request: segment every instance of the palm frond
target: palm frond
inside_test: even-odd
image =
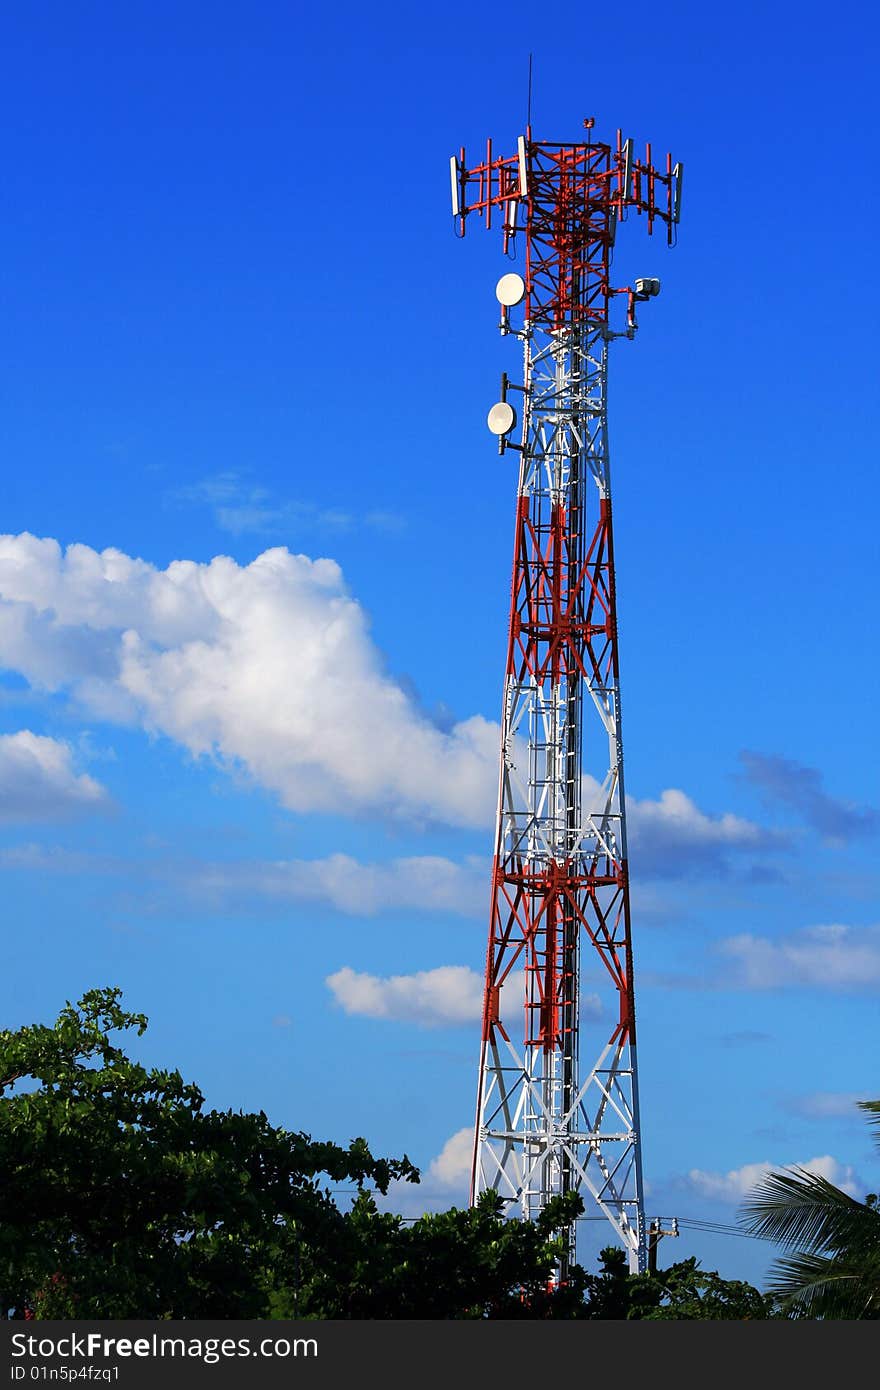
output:
[[[874,1197],[860,1203],[825,1178],[800,1167],[766,1173],[741,1206],[739,1223],[745,1232],[773,1241],[791,1254],[778,1259],[771,1268],[769,1290],[793,1316],[842,1319],[880,1319],[880,1207]],[[858,1102],[874,1126],[880,1125],[880,1101]]]
[[[767,1292],[781,1301],[782,1306],[795,1314],[815,1318],[846,1319],[880,1319],[880,1255],[876,1254],[873,1260],[840,1255],[826,1256],[801,1254],[779,1260],[774,1264]]]
[[[874,1136],[875,1142],[880,1149],[880,1100],[872,1101],[859,1101],[858,1104],[861,1109],[866,1112],[868,1122],[875,1131]]]
[[[796,1249],[816,1254],[849,1248],[854,1244],[870,1247],[880,1240],[880,1213],[847,1194],[823,1177],[801,1168],[768,1173],[755,1187],[743,1204],[741,1218],[744,1229],[750,1234],[771,1240],[787,1249]]]

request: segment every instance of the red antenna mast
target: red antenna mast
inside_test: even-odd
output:
[[[631,212],[644,218],[649,234],[659,221],[673,245],[680,213],[682,165],[636,158],[632,141],[567,143],[536,142],[528,129],[512,155],[496,156],[488,140],[484,160],[468,168],[464,149],[450,161],[453,217],[460,236],[474,215],[500,226],[505,254],[525,241],[524,275],[509,271],[498,282],[502,334],[520,339],[524,357],[521,384],[502,376],[500,398],[487,417],[501,454],[513,450],[519,458],[510,621],[502,722],[502,744],[471,1197],[493,1188],[522,1216],[533,1219],[554,1195],[580,1191],[588,1218],[606,1217],[637,1271],[646,1267],[647,1247],[642,1181],[610,475],[607,435],[607,356],[610,342],[636,333],[636,306],[659,293],[659,279],[636,280],[634,286],[612,287],[609,270],[618,227]],[[575,1228],[571,1229],[560,1278],[575,1254]],[[621,327],[611,325],[613,304],[622,303]]]

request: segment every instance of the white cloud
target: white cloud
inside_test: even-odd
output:
[[[322,859],[219,863],[185,869],[186,886],[211,896],[225,898],[241,893],[256,894],[284,901],[315,901],[354,915],[373,916],[381,912],[406,910],[443,911],[468,916],[480,916],[487,909],[489,861],[475,857],[460,863],[438,856],[415,856],[395,859],[387,863],[364,863],[340,852]]]
[[[454,1192],[460,1191],[466,1195],[469,1186],[472,1166],[474,1138],[474,1128],[470,1126],[459,1130],[448,1139],[440,1152],[430,1163],[423,1180],[427,1188],[439,1187]]]
[[[408,1218],[415,1218],[427,1213],[445,1210],[453,1204],[460,1206],[467,1204],[470,1182],[474,1129],[469,1126],[454,1133],[444,1144],[440,1152],[425,1166],[419,1161],[421,1181],[416,1185],[400,1181],[391,1182],[386,1197],[377,1196],[380,1209],[395,1212]]]
[[[270,490],[257,484],[235,471],[226,471],[203,479],[198,483],[173,490],[166,495],[171,502],[204,504],[211,508],[216,526],[237,536],[248,533],[279,536],[305,531],[312,535],[318,530],[336,533],[349,531],[357,524],[385,531],[398,530],[405,524],[401,516],[387,511],[375,510],[359,516],[334,508],[328,508],[309,501],[280,498]]]
[[[89,775],[74,771],[72,751],[66,743],[25,730],[0,736],[0,823],[55,819],[107,806],[109,798],[105,788]]]
[[[426,1026],[467,1023],[477,1021],[482,1013],[483,977],[465,966],[442,966],[432,970],[383,978],[344,967],[327,978],[326,983],[345,1012],[375,1018],[413,1021]]]
[[[839,1093],[820,1091],[794,1098],[788,1104],[788,1109],[797,1114],[810,1119],[840,1118],[857,1119],[862,1113],[857,1109],[859,1101],[873,1098],[868,1091]]]
[[[484,981],[483,975],[463,966],[443,966],[432,970],[383,978],[344,967],[325,981],[347,1014],[416,1022],[426,1027],[447,1024],[476,1023],[482,1016]],[[510,1027],[512,1019],[521,1024],[524,1015],[525,977],[523,969],[515,969],[508,976],[501,989],[501,1014]],[[600,1018],[603,1012],[600,996],[585,992],[579,1001],[582,1021]]]
[[[88,852],[70,850],[60,845],[46,845],[30,842],[0,848],[0,868],[44,875],[71,875],[94,874],[117,875],[128,870],[127,862],[111,855],[98,855]]]
[[[0,663],[22,674],[35,688],[67,692],[92,715],[166,734],[196,756],[211,756],[230,769],[242,769],[294,811],[390,815],[416,823],[433,820],[482,829],[492,823],[497,785],[499,727],[479,714],[440,729],[401,684],[391,678],[371,637],[366,613],[348,591],[337,563],[270,548],[244,567],[222,555],[205,564],[179,559],[163,570],[111,548],[100,553],[80,543],[63,550],[56,541],[26,534],[0,537]],[[730,852],[760,852],[780,845],[781,838],[735,815],[708,816],[680,789],[666,789],[657,800],[627,799],[633,870],[641,877],[667,877],[724,865]],[[585,804],[589,804],[597,785],[585,777]]]
[[[728,812],[718,815],[707,814],[680,788],[667,788],[655,799],[626,796],[626,807],[630,863],[637,881],[672,879],[705,872],[715,875],[726,870],[732,854],[761,857],[769,852],[777,852],[789,843],[785,835]],[[605,791],[594,777],[585,774],[582,780],[582,796],[585,810],[598,820],[605,801]]]
[[[481,827],[491,820],[497,771],[498,726],[477,715],[441,732],[384,669],[382,658],[370,637],[365,612],[349,594],[337,563],[293,554],[282,548],[267,550],[247,567],[221,556],[206,564],[176,560],[163,571],[111,548],[102,552],[26,535],[0,537],[0,661],[40,688],[71,691],[80,704],[99,717],[138,724],[173,738],[195,755],[208,755],[246,770],[294,811],[370,812]]]
[[[747,1164],[726,1173],[716,1173],[695,1169],[691,1170],[681,1184],[697,1196],[732,1204],[739,1204],[768,1172],[781,1170],[782,1165],[764,1161]],[[831,1155],[824,1155],[796,1164],[784,1165],[788,1167],[797,1167],[824,1178],[852,1196],[857,1196],[862,1188],[851,1165],[842,1165]]]
[[[265,861],[235,860],[213,862],[156,854],[138,860],[69,850],[62,846],[27,843],[0,849],[0,866],[25,871],[56,874],[142,875],[154,884],[164,885],[179,898],[182,893],[196,903],[222,909],[244,905],[251,908],[255,898],[283,903],[306,902],[319,904],[358,917],[400,911],[441,912],[483,919],[487,902],[488,862],[476,856],[459,863],[439,856],[415,856],[382,863],[363,863],[348,855],[335,854],[322,859]]]
[[[627,823],[631,859],[635,873],[668,877],[676,877],[699,867],[718,868],[731,850],[758,851],[779,846],[780,838],[752,822],[729,813],[712,817],[703,812],[685,792],[677,789],[666,789],[658,800],[627,798]]]
[[[837,924],[812,927],[774,940],[749,934],[740,934],[721,941],[716,949],[730,962],[723,985],[755,990],[791,987],[809,987],[842,992],[877,988],[880,983],[880,926],[860,928]]]

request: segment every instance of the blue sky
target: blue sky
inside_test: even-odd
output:
[[[456,1135],[471,1122],[476,1076],[475,976],[482,970],[515,478],[483,424],[510,352],[497,336],[493,284],[504,266],[495,234],[454,239],[448,213],[448,157],[459,145],[513,147],[524,125],[528,52],[534,52],[533,126],[537,138],[575,139],[587,115],[685,161],[683,221],[676,251],[629,223],[615,253],[618,279],[659,274],[663,293],[643,311],[637,342],[613,348],[610,395],[645,1156],[650,1213],[730,1222],[756,1165],[813,1161],[858,1192],[878,1182],[866,1131],[852,1100],[880,1093],[875,1057],[880,961],[876,731],[877,481],[875,18],[864,6],[633,6],[615,19],[564,3],[542,28],[530,7],[373,8],[138,4],[22,7],[4,16],[0,585],[0,847],[9,940],[0,1004],[8,1025],[46,1018],[89,985],[116,982],[152,1020],[145,1053],[201,1082],[212,1104],[266,1109],[274,1120],[340,1141],[363,1132],[378,1152],[407,1152],[428,1171],[423,1190],[435,1205],[462,1199]],[[752,1242],[686,1232],[670,1253],[759,1280],[770,1252]]]

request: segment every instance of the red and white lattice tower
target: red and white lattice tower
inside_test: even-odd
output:
[[[644,216],[649,233],[660,220],[672,245],[680,212],[681,166],[636,158],[632,141],[563,143],[533,141],[530,129],[512,156],[495,157],[488,141],[485,160],[468,168],[464,148],[451,162],[453,217],[461,235],[471,214],[500,221],[505,252],[513,254],[518,237],[525,241],[524,276],[508,272],[498,283],[502,333],[522,340],[524,359],[521,385],[502,377],[501,399],[488,414],[500,450],[519,453],[519,473],[496,835],[471,1198],[494,1188],[520,1216],[533,1219],[552,1197],[573,1190],[582,1194],[587,1218],[608,1219],[636,1271],[646,1264],[637,1070],[606,393],[609,341],[635,335],[635,304],[659,292],[659,280],[636,280],[634,287],[612,288],[610,267],[616,231],[631,210]],[[609,309],[621,302],[620,330],[614,330]],[[575,1253],[572,1227],[562,1273]]]

